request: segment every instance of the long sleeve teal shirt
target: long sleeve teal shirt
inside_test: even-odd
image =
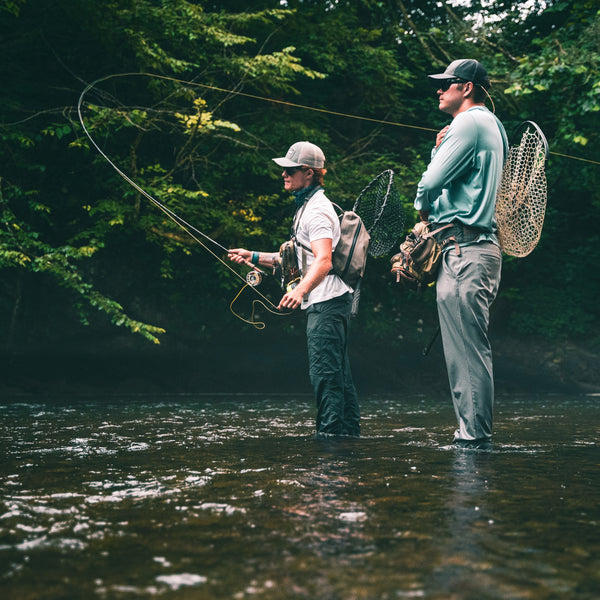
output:
[[[475,106],[457,115],[453,120],[441,144],[433,150],[431,160],[418,185],[414,206],[418,210],[428,211],[430,222],[446,223],[457,220],[466,225],[481,228],[484,232],[480,238],[496,242],[495,199],[508,146],[504,125],[484,106]]]

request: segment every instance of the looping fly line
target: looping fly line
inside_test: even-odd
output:
[[[160,210],[217,260],[238,278],[243,281],[244,285],[231,303],[230,309],[234,315],[259,329],[264,328],[264,323],[254,321],[255,304],[259,303],[272,313],[281,316],[292,314],[279,311],[275,305],[254,286],[251,286],[254,291],[263,301],[257,300],[253,302],[252,320],[246,320],[233,311],[233,304],[248,285],[246,279],[230,266],[199,238],[203,238],[225,252],[229,252],[227,248],[190,224],[150,194],[140,186],[117,166],[98,145],[88,130],[83,119],[81,108],[85,95],[99,83],[114,77],[122,77],[136,74],[118,74],[104,77],[93,82],[84,89],[79,98],[77,108],[79,120],[84,132],[94,147],[116,172],[130,185]],[[255,268],[259,272],[264,273]]]
[[[109,79],[118,77],[141,76],[154,78],[190,86],[202,88],[228,94],[236,95],[248,98],[310,111],[346,118],[360,120],[377,124],[407,128],[437,133],[438,129],[368,117],[335,111],[266,97],[236,90],[226,89],[211,85],[181,79],[164,75],[142,72],[140,73],[130,73],[114,74],[98,79],[87,87],[84,93],[98,84]],[[556,152],[550,150],[547,154],[597,165],[600,165],[600,162],[594,160]]]
[[[235,90],[230,90],[210,85],[157,74],[143,72],[141,73],[129,73],[113,74],[97,79],[86,87],[81,94],[78,101],[77,108],[79,119],[84,132],[94,147],[101,155],[123,179],[165,214],[218,261],[244,282],[244,286],[232,301],[230,308],[234,315],[258,328],[264,328],[264,323],[254,322],[254,306],[257,302],[263,305],[268,311],[278,315],[291,314],[278,311],[276,306],[265,296],[257,290],[255,285],[251,285],[254,291],[264,302],[257,300],[253,301],[252,321],[247,321],[233,311],[233,305],[248,284],[247,280],[236,271],[207,246],[200,237],[227,253],[228,249],[188,223],[147,192],[121,170],[106,154],[99,146],[93,138],[86,127],[82,117],[81,108],[85,95],[98,84],[119,77],[126,77],[141,76],[170,81],[188,86],[198,87],[223,93],[231,94],[282,105],[347,118],[356,119],[378,124],[415,129],[437,133],[436,129],[361,116],[308,106],[247,93]],[[596,161],[553,152],[547,153],[593,164],[600,164]]]

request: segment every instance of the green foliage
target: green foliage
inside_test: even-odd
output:
[[[18,16],[22,4],[24,4],[27,0],[0,0],[0,15],[4,11],[11,13],[16,16]]]
[[[91,258],[99,250],[99,246],[85,246],[73,247],[68,245],[53,247],[41,241],[37,232],[31,231],[28,225],[19,220],[11,210],[9,204],[0,188],[0,208],[3,228],[0,234],[0,268],[21,268],[33,273],[46,273],[52,275],[60,285],[69,289],[87,305],[107,314],[113,324],[117,326],[124,326],[134,333],[138,333],[155,343],[159,343],[157,335],[164,333],[164,329],[139,322],[129,317],[118,303],[95,290],[93,286],[86,282],[76,267],[78,261]],[[78,304],[81,323],[87,324],[86,311],[83,304]],[[11,190],[8,190],[7,196],[11,196]]]
[[[584,334],[590,331],[590,327],[595,325],[595,317],[589,312],[584,309],[585,303],[584,295],[579,288],[567,294],[562,288],[527,288],[521,291],[512,289],[514,299],[510,326],[522,335],[533,334],[538,334],[550,339],[566,338]]]
[[[507,324],[517,331],[562,336],[597,326],[598,280],[587,275],[578,256],[590,257],[600,208],[598,164],[576,162],[560,155],[581,155],[598,162],[600,99],[600,20],[594,2],[452,2],[317,0],[205,1],[113,0],[104,3],[69,0],[1,1],[0,180],[1,203],[0,266],[5,273],[26,275],[22,298],[7,282],[0,292],[0,311],[15,330],[41,336],[42,324],[27,324],[40,288],[65,332],[73,319],[101,330],[98,316],[156,343],[166,328],[173,336],[210,335],[229,327],[233,335],[243,326],[232,318],[228,305],[243,283],[222,262],[224,251],[192,230],[185,231],[139,189],[223,246],[276,250],[287,237],[294,205],[282,190],[280,170],[270,159],[284,154],[291,143],[306,138],[322,146],[327,157],[326,191],[335,202],[348,208],[371,179],[385,169],[393,168],[411,227],[417,217],[411,204],[437,129],[447,123],[425,76],[456,58],[471,56],[483,61],[492,75],[495,108],[509,129],[525,118],[535,118],[550,138],[549,208],[542,242],[530,258],[505,262],[503,290]],[[382,340],[417,335],[435,314],[432,293],[420,298],[392,283],[386,257],[368,265],[357,332]],[[81,102],[85,126],[107,157],[140,187],[133,188],[100,155],[82,131],[76,109],[83,88],[96,81]],[[281,293],[272,277],[263,290],[276,301]],[[567,280],[572,303],[557,292]],[[284,320],[273,319],[269,325],[285,329]]]

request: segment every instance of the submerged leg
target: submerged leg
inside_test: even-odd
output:
[[[498,290],[500,280],[501,252],[495,244],[482,243],[461,248],[461,255],[456,255],[453,249],[445,253],[437,283],[437,299],[444,352],[453,402],[458,424],[454,440],[490,440],[492,435],[494,391],[492,352],[488,336],[489,310]]]
[[[310,306],[307,310],[307,335],[310,377],[317,405],[317,433],[344,435],[360,435],[358,401],[350,369],[347,346],[351,301],[349,295]]]

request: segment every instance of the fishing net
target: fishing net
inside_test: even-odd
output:
[[[373,257],[377,257],[387,254],[397,243],[403,232],[406,218],[399,193],[394,182],[394,171],[386,170],[373,179],[362,191],[354,204],[353,211],[360,216],[371,238],[368,254]]]
[[[547,185],[545,173],[545,167],[548,150],[547,142],[540,128],[533,122],[527,121],[519,126],[515,136],[516,143],[509,149],[508,157],[504,168],[496,199],[496,216],[499,242],[504,253],[511,256],[522,257],[526,256],[536,247],[541,235],[545,215],[547,195]]]

